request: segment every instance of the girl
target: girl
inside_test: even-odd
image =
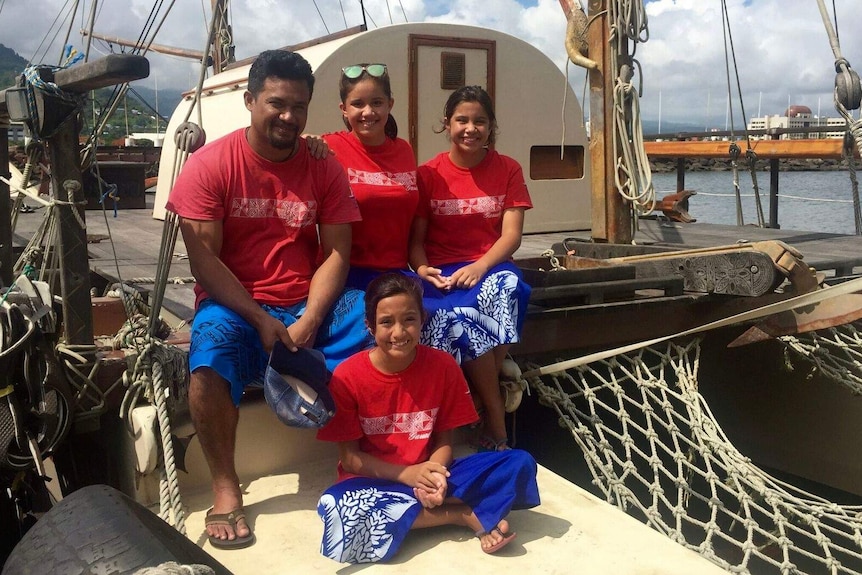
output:
[[[460,363],[484,410],[483,432],[477,439],[479,448],[489,450],[508,450],[504,405],[500,392],[499,374],[510,344],[518,342],[531,290],[510,258],[520,245],[525,211],[532,206],[520,166],[514,160],[491,149],[497,126],[492,102],[487,92],[478,86],[465,86],[452,93],[445,104],[443,126],[451,142],[449,151],[440,154],[419,168],[420,199],[410,244],[410,263],[420,277],[426,281],[425,300],[430,316],[423,330],[422,343],[451,353]]]
[[[418,201],[415,158],[410,144],[397,136],[397,124],[390,113],[394,104],[386,64],[364,63],[344,67],[340,82],[341,111],[347,131],[323,135],[324,139],[346,171],[363,220],[354,223],[349,272],[346,286],[364,290],[371,279],[383,271],[408,269],[407,255],[410,226]]]
[[[477,417],[463,374],[450,354],[418,344],[424,315],[421,286],[417,280],[399,273],[384,273],[370,283],[366,294],[366,321],[377,346],[354,355],[336,368],[329,387],[336,404],[336,412],[329,424],[318,432],[318,439],[339,442],[338,482],[324,492],[317,507],[325,525],[321,553],[340,562],[362,563],[387,560],[395,554],[410,529],[452,524],[465,526],[475,532],[485,553],[494,553],[515,538],[505,518],[511,509],[532,508],[540,503],[536,481],[536,462],[523,450],[480,453],[452,461],[452,441],[455,428],[475,421]]]

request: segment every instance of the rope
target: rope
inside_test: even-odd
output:
[[[633,225],[639,216],[646,215],[654,210],[656,203],[655,189],[652,183],[652,174],[644,147],[642,125],[639,106],[640,90],[635,90],[631,82],[635,66],[639,67],[639,63],[634,59],[637,43],[647,41],[649,36],[646,13],[642,0],[610,0],[609,7],[611,69],[618,71],[613,91],[613,147],[621,152],[615,159],[615,183],[618,193],[630,203],[635,215]],[[629,56],[629,41],[632,45],[631,56]]]
[[[595,486],[606,500],[733,574],[856,574],[862,570],[862,506],[837,504],[776,479],[756,466],[732,445],[697,389],[701,342],[696,338],[684,343],[668,342],[542,375],[535,367],[525,374],[540,403],[556,411],[558,424],[569,431],[582,452]]]
[[[123,374],[123,380],[127,390],[121,405],[120,415],[126,422],[127,428],[131,429],[131,411],[142,396],[155,404],[162,449],[163,465],[160,471],[160,516],[168,523],[172,523],[179,532],[186,534],[185,513],[181,499],[172,440],[170,418],[167,398],[172,395],[165,383],[166,378],[178,383],[186,381],[187,366],[185,355],[182,351],[148,335],[145,330],[146,316],[137,316],[138,335],[124,338],[123,344],[132,343],[138,352],[132,367]]]

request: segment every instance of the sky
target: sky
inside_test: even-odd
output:
[[[658,120],[668,127],[679,121],[711,129],[726,129],[732,117],[738,126],[744,117],[783,114],[789,104],[809,106],[814,114],[837,117],[833,102],[834,58],[816,0],[725,0],[734,54],[726,53],[720,0],[647,0],[648,41],[636,44],[635,55],[641,71],[634,81],[641,89],[640,110],[645,119]],[[564,40],[566,22],[558,0],[364,0],[369,29],[393,23],[431,21],[469,24],[503,31],[535,45],[563,69],[566,59]],[[363,23],[359,0],[232,0],[230,13],[237,58],[251,57],[263,50],[297,43]],[[57,64],[74,0],[0,0],[0,42],[35,63]],[[175,0],[154,41],[158,44],[203,51],[211,2],[207,0]],[[137,40],[149,16],[154,0],[105,0],[99,1],[94,30],[100,34]],[[150,53],[151,76],[132,85],[186,90],[196,83],[199,67],[190,60]],[[833,6],[837,12],[841,53],[856,70],[862,69],[862,20],[857,16],[859,0],[824,0],[831,17]],[[69,43],[83,51],[87,42],[78,32],[85,27],[93,0],[77,0],[79,6]],[[583,97],[583,70],[570,66],[570,80],[577,96]],[[102,41],[92,40],[89,59],[110,53],[113,47]],[[163,5],[158,20],[173,0],[155,0]],[[740,106],[738,83],[743,97]]]

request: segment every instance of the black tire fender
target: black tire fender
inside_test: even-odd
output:
[[[76,575],[105,574],[130,575],[144,567],[153,567],[172,561],[181,564],[197,564],[210,566],[218,575],[232,575],[229,570],[151,511],[115,489],[105,485],[95,485],[82,488],[72,493],[57,504],[30,529],[12,551],[3,568],[2,575]]]

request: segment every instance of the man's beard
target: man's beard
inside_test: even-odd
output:
[[[280,131],[278,130],[278,126],[273,126],[273,127],[269,134],[269,141],[271,146],[276,149],[283,150],[291,150],[296,147],[298,135],[298,130],[290,130],[292,126],[285,131],[290,135],[280,135]]]

